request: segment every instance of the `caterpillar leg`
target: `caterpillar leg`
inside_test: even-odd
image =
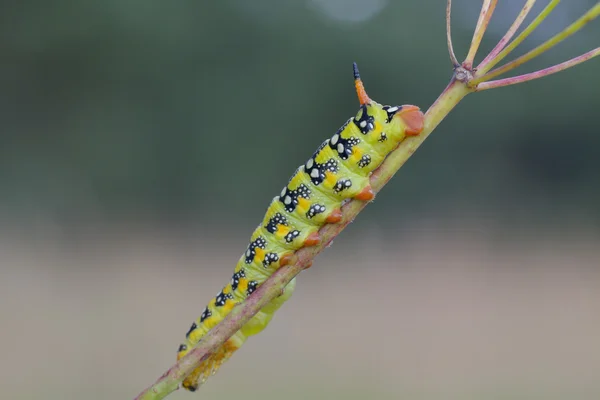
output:
[[[369,183],[364,189],[355,196],[356,199],[364,201],[369,201],[373,199],[375,195]]]
[[[331,213],[326,219],[325,222],[330,224],[334,224],[340,222],[342,218],[342,212],[340,208],[335,208]]]
[[[223,363],[229,359],[233,354],[237,350],[241,347],[248,337],[260,333],[270,322],[274,314],[291,296],[295,287],[295,277],[286,287],[281,295],[274,299],[266,305],[236,333],[231,337],[197,368],[182,382],[182,386],[187,390],[194,391],[198,389],[208,378],[216,373]],[[180,347],[177,359],[181,358],[190,350],[186,347]]]
[[[319,232],[313,232],[306,238],[303,244],[305,245],[303,246],[314,246],[320,243],[321,239],[319,234],[317,233]]]

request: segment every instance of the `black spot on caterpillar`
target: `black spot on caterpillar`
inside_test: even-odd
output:
[[[406,136],[419,134],[423,125],[423,115],[415,105],[383,106],[369,98],[364,89],[356,64],[354,64],[355,86],[361,106],[355,117],[351,118],[329,139],[322,143],[312,157],[299,167],[279,195],[273,199],[262,222],[253,233],[249,246],[238,262],[231,280],[207,306],[201,316],[192,325],[178,351],[178,359],[184,356],[205,334],[228,314],[235,304],[242,302],[248,296],[278,268],[288,263],[291,256],[301,248],[318,244],[320,240],[318,232],[323,225],[341,221],[341,206],[344,201],[353,198],[364,201],[370,201],[374,195],[369,182],[369,175]],[[266,306],[182,382],[186,389],[194,391],[228,359],[245,341],[247,337],[259,333],[268,325],[274,313],[292,294],[295,284],[293,279],[281,295]]]

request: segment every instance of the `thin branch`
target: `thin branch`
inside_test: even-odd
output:
[[[473,62],[485,32],[488,26],[496,6],[498,0],[484,0],[478,21],[474,33],[469,51],[467,56],[463,63],[463,67],[469,70],[472,69]]]
[[[503,79],[484,82],[480,83],[476,88],[477,91],[487,90],[495,88],[507,86],[525,82],[544,77],[567,69],[600,55],[600,47],[597,48],[577,57],[551,67],[546,68],[538,71],[526,74]]]
[[[486,81],[503,74],[523,64],[540,55],[575,33],[581,29],[590,22],[600,15],[600,2],[599,2],[581,17],[561,32],[522,56],[476,79],[474,83]]]
[[[457,59],[453,48],[451,32],[451,6],[452,0],[447,0],[446,17],[446,27],[447,45],[450,58],[454,68],[460,65]]]
[[[509,29],[494,48],[477,67],[478,74],[483,74],[490,70],[496,63],[494,59],[504,48],[512,38],[521,25],[535,3],[537,0],[527,0],[525,4],[515,20]]]
[[[488,61],[487,65],[483,67],[481,71],[476,71],[476,76],[481,76],[484,74],[500,62],[528,37],[553,10],[561,0],[552,0],[528,26],[526,29],[492,60]],[[476,79],[475,83],[479,82],[484,80]]]

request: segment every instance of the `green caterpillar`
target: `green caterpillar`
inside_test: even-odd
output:
[[[262,222],[253,233],[249,246],[238,262],[231,280],[206,307],[201,315],[188,330],[185,343],[179,346],[178,359],[184,356],[206,333],[223,319],[235,305],[243,301],[278,268],[289,263],[292,256],[299,249],[306,246],[314,246],[320,242],[319,229],[326,224],[338,223],[342,217],[341,206],[344,201],[352,198],[364,201],[372,201],[374,194],[369,182],[369,175],[406,136],[419,134],[423,127],[423,115],[418,107],[410,105],[398,106],[382,106],[368,97],[361,81],[356,63],[354,63],[354,77],[357,94],[361,106],[355,117],[349,119],[331,138],[326,140],[306,163],[298,168],[287,185],[272,201]],[[183,381],[183,386],[193,392],[228,359],[245,341],[247,337],[259,333],[268,325],[274,313],[291,295],[295,286],[295,279],[290,282],[281,295],[266,306]]]

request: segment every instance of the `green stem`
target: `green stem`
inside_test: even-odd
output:
[[[493,78],[512,70],[538,56],[575,33],[581,29],[590,22],[600,15],[600,2],[599,2],[575,22],[561,32],[529,52],[507,64],[475,79],[472,84],[477,84],[484,81],[488,81]]]
[[[447,0],[446,17],[446,28],[447,44],[450,60],[454,67],[458,67],[460,64],[457,59],[454,51],[453,46],[451,34],[451,14],[452,0]]]
[[[470,70],[472,69],[473,62],[482,40],[483,36],[486,31],[497,4],[497,0],[484,0],[482,6],[480,14],[474,33],[469,51],[467,56],[463,63],[463,67]]]
[[[564,70],[589,60],[599,55],[600,55],[600,47],[599,47],[584,54],[559,64],[534,72],[526,74],[503,79],[483,82],[478,84],[475,91],[481,91],[517,84],[544,77]]]
[[[215,327],[209,331],[189,353],[170,368],[152,385],[137,396],[135,400],[158,400],[177,390],[181,381],[203,361],[253,317],[259,310],[279,295],[288,283],[304,269],[309,268],[315,256],[325,249],[331,242],[358,214],[368,203],[352,199],[342,207],[343,217],[341,223],[325,225],[319,232],[322,240],[319,245],[300,249],[296,254],[292,263],[279,269],[270,277],[245,301],[236,307]],[[468,88],[465,82],[455,79],[451,82],[425,114],[425,126],[420,135],[405,139],[394,152],[389,155],[384,162],[371,176],[371,185],[376,193],[382,188],[448,114],[472,89]]]
[[[497,58],[519,28],[537,0],[527,0],[521,11],[509,29],[506,33],[494,48],[477,67],[477,71],[481,74],[483,74],[495,66],[503,58]]]
[[[524,31],[520,34],[503,50],[494,58],[487,61],[485,65],[478,66],[477,77],[483,75],[505,58],[509,54],[531,34],[543,20],[547,18],[548,16],[558,4],[561,0],[552,0],[532,22],[527,27]],[[478,79],[472,83],[475,84],[482,81],[485,79]]]

